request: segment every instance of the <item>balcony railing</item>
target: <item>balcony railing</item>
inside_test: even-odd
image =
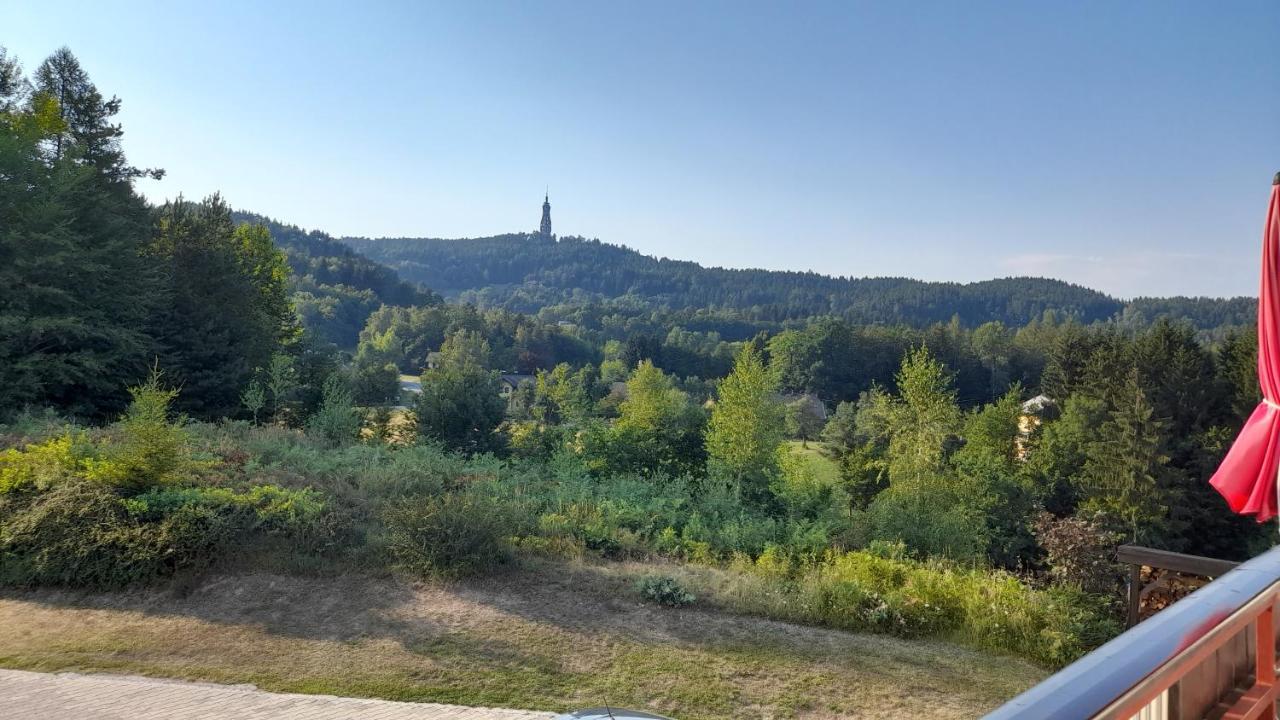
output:
[[[1038,720],[1191,720],[1203,718],[1239,720],[1276,717],[1276,610],[1280,603],[1280,548],[1276,548],[1242,564],[1153,617],[1141,623],[989,714],[987,720],[1033,719]]]

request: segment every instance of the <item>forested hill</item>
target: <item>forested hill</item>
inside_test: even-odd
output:
[[[263,224],[268,228],[277,246],[284,251],[293,276],[293,301],[306,327],[314,329],[325,339],[344,347],[353,347],[369,315],[381,305],[402,306],[417,306],[437,304],[442,301],[438,295],[403,279],[393,269],[369,259],[328,235],[315,230],[309,231],[260,215],[239,211],[232,213],[235,223]]]
[[[753,319],[774,321],[832,314],[860,323],[906,323],[914,325],[945,322],[957,315],[969,326],[995,320],[1019,326],[1051,309],[1087,322],[1111,318],[1126,311],[1125,303],[1102,293],[1062,281],[1039,278],[1007,278],[973,283],[927,282],[904,278],[844,278],[805,272],[727,269],[644,255],[629,248],[576,237],[548,240],[536,235],[514,234],[467,240],[399,238],[389,239],[342,238],[354,249],[397,270],[402,277],[454,297],[523,312],[535,312],[544,306],[621,299],[657,308],[678,309],[718,307],[735,309]],[[1189,317],[1200,328],[1251,322],[1251,300],[1142,299],[1129,309],[1134,318],[1149,322],[1163,315]]]

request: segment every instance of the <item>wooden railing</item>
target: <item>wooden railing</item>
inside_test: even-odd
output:
[[[1276,548],[1237,567],[1153,617],[1141,623],[988,715],[987,720],[1035,719],[1040,720],[1166,720],[1275,718],[1278,686],[1276,680],[1276,611],[1280,603],[1280,548]]]
[[[1167,572],[1209,578],[1220,577],[1238,566],[1236,562],[1179,553],[1136,545],[1123,545],[1117,548],[1117,560],[1129,566],[1127,586],[1127,627],[1132,627],[1139,622],[1142,603],[1153,591],[1161,588],[1168,578]],[[1142,567],[1151,568],[1153,572],[1166,571],[1153,580],[1144,584],[1142,578]]]

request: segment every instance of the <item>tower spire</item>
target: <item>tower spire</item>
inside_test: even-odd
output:
[[[548,187],[544,197],[544,203],[542,209],[542,215],[539,234],[544,238],[550,238],[552,234],[551,214],[550,216],[551,206],[549,202],[549,189]]]

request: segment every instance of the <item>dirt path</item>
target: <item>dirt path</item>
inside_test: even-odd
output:
[[[568,566],[559,572],[520,572],[455,586],[421,585],[356,576],[321,579],[254,574],[214,576],[182,596],[154,590],[117,593],[11,592],[0,593],[0,667],[50,671],[106,672],[255,685],[266,690],[559,711],[605,704],[645,708],[685,720],[797,718],[975,718],[1047,674],[1023,661],[947,645],[803,627],[697,609],[672,610],[640,604],[604,570]]]

